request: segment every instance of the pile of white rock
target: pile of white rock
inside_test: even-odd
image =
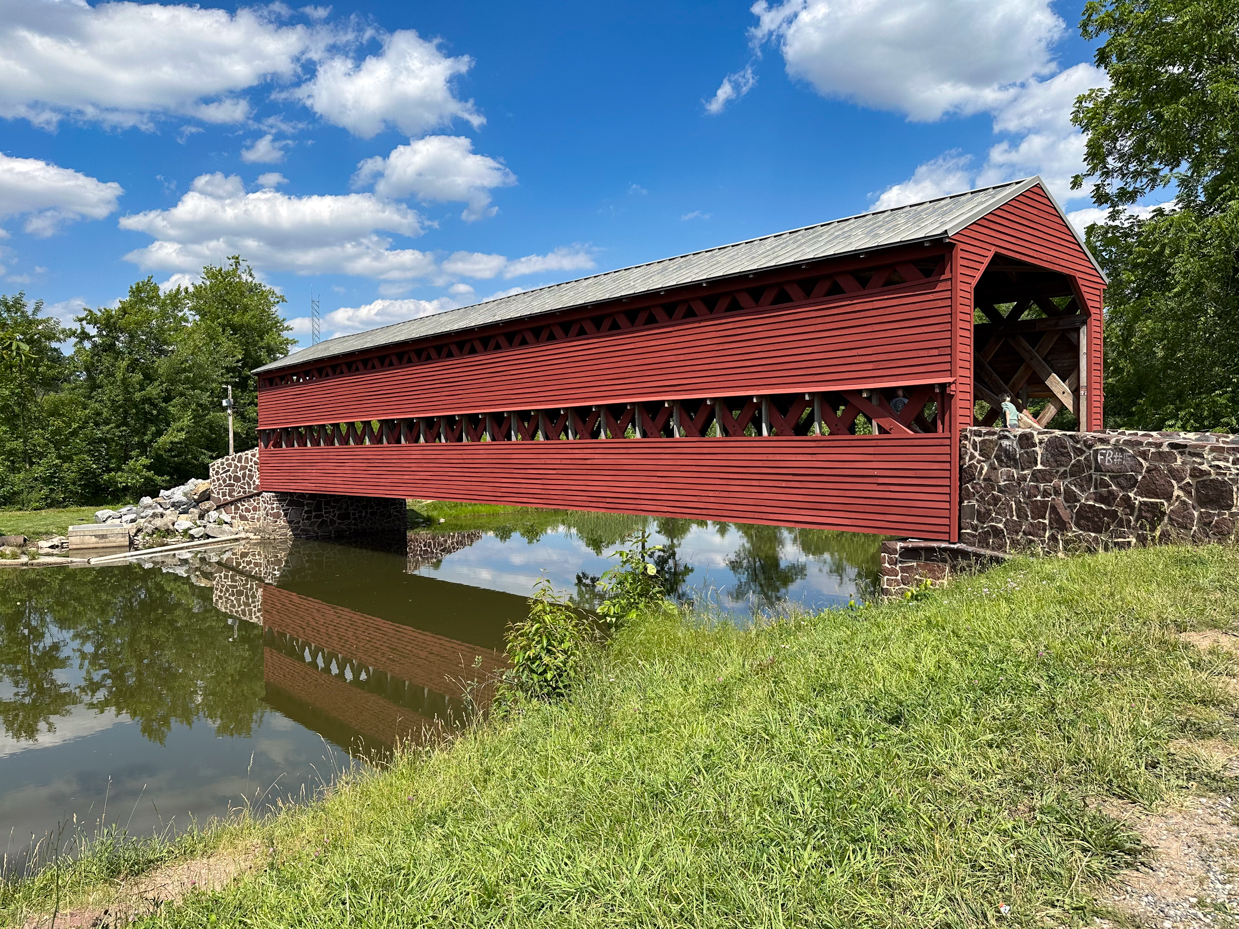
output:
[[[210,500],[211,486],[209,480],[191,480],[181,485],[161,492],[157,497],[143,497],[137,504],[123,507],[118,510],[101,510],[95,513],[95,522],[99,524],[133,526],[135,541],[174,541],[174,536],[187,539],[220,538],[236,535],[240,531],[232,527],[232,516],[218,511]]]

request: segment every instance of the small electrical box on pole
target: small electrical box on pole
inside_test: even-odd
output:
[[[228,396],[223,401],[222,405],[226,410],[228,415],[229,449],[228,453],[231,457],[234,453],[234,420],[232,388],[230,384],[227,388]]]

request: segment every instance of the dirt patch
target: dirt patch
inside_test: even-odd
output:
[[[166,903],[174,903],[195,892],[208,892],[221,889],[241,875],[257,868],[261,852],[255,847],[238,852],[213,854],[202,858],[169,865],[124,881],[118,881],[110,902],[74,907],[53,915],[47,914],[27,920],[22,929],[84,929],[114,929],[155,913]]]
[[[1110,800],[1101,807],[1136,830],[1151,854],[1145,866],[1124,873],[1100,899],[1137,925],[1160,929],[1222,929],[1239,926],[1239,826],[1235,823],[1236,808],[1231,797],[1196,797],[1180,807],[1152,814],[1134,805]],[[1114,927],[1114,922],[1103,920],[1101,926]]]
[[[1180,638],[1187,643],[1195,645],[1203,651],[1215,646],[1239,656],[1239,633],[1220,630],[1205,630],[1181,633]]]

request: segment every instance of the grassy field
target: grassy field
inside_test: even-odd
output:
[[[94,506],[36,510],[32,511],[0,510],[0,535],[25,535],[32,539],[48,538],[66,533],[69,526],[94,522],[94,515],[97,511],[106,507],[99,505]]]
[[[1228,655],[1184,644],[1180,630],[1233,627],[1239,617],[1239,552],[1228,548],[1162,548],[1058,560],[1017,561],[914,602],[804,617],[749,631],[658,608],[623,629],[570,700],[481,723],[446,748],[405,754],[389,771],[348,779],[321,803],[258,823],[243,823],[143,852],[105,844],[81,863],[0,887],[0,915],[16,921],[31,907],[47,907],[57,880],[66,900],[104,893],[102,881],[211,846],[257,848],[257,867],[221,891],[196,893],[148,918],[151,926],[863,927],[1084,926],[1094,921],[1098,884],[1142,855],[1137,838],[1097,806],[1108,797],[1153,806],[1189,790],[1219,790],[1220,774],[1168,747],[1172,739],[1236,739],[1235,701],[1224,685],[1236,669]]]

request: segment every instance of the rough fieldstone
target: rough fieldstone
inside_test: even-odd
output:
[[[1106,532],[1117,520],[1117,513],[1112,509],[1106,506],[1086,502],[1079,505],[1076,509],[1074,521],[1075,528],[1084,532],[1099,534]]]
[[[194,523],[190,522],[191,521],[180,519],[182,520],[176,520],[172,528],[177,532],[180,533],[186,532],[194,527]]]
[[[200,503],[209,499],[211,495],[211,481],[204,481],[196,482],[192,492],[192,497],[194,501]]]
[[[1175,482],[1164,470],[1151,469],[1146,471],[1138,483],[1135,489],[1136,494],[1141,497],[1154,499],[1168,502],[1173,499],[1175,488]]]
[[[1195,499],[1197,506],[1203,509],[1230,510],[1235,507],[1235,498],[1234,489],[1230,482],[1221,478],[1208,477],[1197,480],[1195,484]]]
[[[109,509],[106,509],[95,512],[95,523],[101,524],[119,516],[117,512]]]
[[[120,521],[124,525],[132,525],[136,523],[138,519],[137,513],[129,513],[122,516]]]
[[[189,531],[190,538],[199,539],[205,536],[207,532],[206,528],[200,527],[195,527]]]
[[[1196,521],[1196,510],[1188,500],[1181,500],[1171,507],[1167,515],[1167,523],[1179,530],[1189,531],[1194,528]]]
[[[199,511],[203,514],[208,514],[216,509],[216,504],[209,500],[207,500],[198,504]]]
[[[0,547],[23,548],[28,544],[29,540],[25,535],[18,535],[14,534],[0,536]]]

